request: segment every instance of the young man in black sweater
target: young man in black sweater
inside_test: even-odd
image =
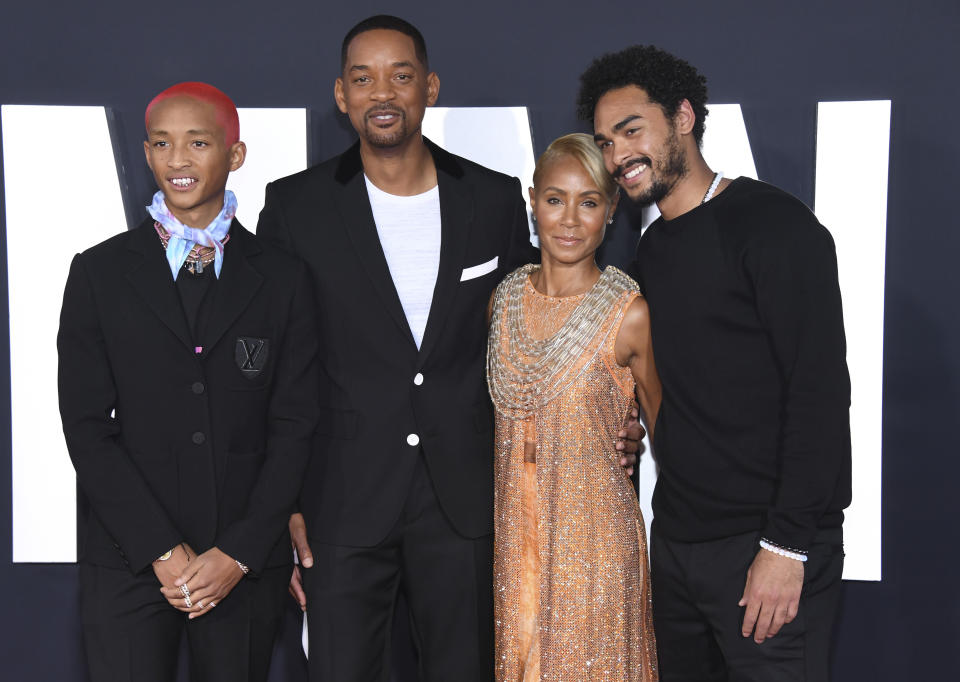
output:
[[[849,383],[835,249],[830,234],[800,201],[772,186],[746,178],[724,179],[708,167],[700,152],[707,98],[705,79],[690,65],[654,47],[637,46],[597,59],[580,79],[579,115],[593,122],[596,141],[623,191],[638,204],[656,203],[662,215],[640,239],[634,273],[649,302],[657,364],[664,386],[663,406],[657,422],[655,449],[660,470],[653,501],[655,518],[651,548],[654,612],[662,680],[827,680],[830,633],[837,609],[843,560],[841,523],[850,498]]]

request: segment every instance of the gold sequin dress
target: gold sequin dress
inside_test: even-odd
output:
[[[494,579],[496,640],[496,679],[501,682],[540,680],[566,682],[604,680],[652,682],[658,680],[644,526],[636,494],[615,450],[616,436],[633,404],[634,382],[630,370],[615,363],[614,344],[625,310],[637,295],[635,283],[617,269],[608,267],[601,278],[607,278],[607,296],[598,301],[596,296],[548,297],[537,292],[528,277],[538,266],[525,266],[502,282],[495,296],[488,349],[488,377],[496,410],[495,513]],[[521,350],[560,333],[567,320],[581,319],[584,305],[598,306],[592,326],[584,322],[572,345],[577,352],[553,363],[564,363],[564,369],[530,383],[531,357]],[[509,382],[526,383],[525,409],[503,398],[507,388],[522,396],[523,392]],[[511,327],[510,306],[515,311]]]

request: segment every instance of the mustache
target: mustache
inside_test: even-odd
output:
[[[649,157],[637,157],[630,159],[617,167],[612,174],[613,178],[617,180],[621,178],[623,174],[627,172],[636,165],[645,164],[648,168],[653,166]]]
[[[401,110],[388,104],[379,104],[371,107],[365,112],[365,117],[370,117],[374,115],[385,113],[393,114],[401,117],[405,115]]]

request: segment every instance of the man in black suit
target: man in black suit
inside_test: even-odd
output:
[[[535,258],[519,181],[445,152],[420,135],[424,109],[436,101],[440,80],[430,71],[423,38],[413,26],[398,18],[379,16],[361,22],[348,33],[343,43],[342,72],[335,85],[336,103],[359,134],[359,142],[337,158],[268,186],[257,234],[305,258],[316,284],[322,349],[321,414],[316,453],[308,469],[300,501],[302,513],[290,521],[295,536],[307,532],[297,543],[303,571],[302,605],[308,604],[311,680],[382,680],[388,665],[389,632],[398,589],[408,598],[423,680],[470,680],[492,679],[492,414],[485,383],[486,307],[493,287],[514,268]]]
[[[243,164],[246,147],[239,141],[237,111],[227,96],[206,84],[186,83],[162,92],[147,109],[146,159],[160,188],[150,209],[152,218],[74,257],[65,291],[58,342],[60,407],[67,444],[89,510],[80,562],[81,615],[90,676],[94,681],[172,681],[181,634],[187,629],[193,681],[265,680],[291,564],[286,528],[308,458],[317,415],[315,301],[304,265],[246,231],[234,217],[236,201],[225,189],[228,173]]]

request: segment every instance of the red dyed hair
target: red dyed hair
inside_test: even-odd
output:
[[[197,100],[211,104],[215,109],[217,122],[223,128],[226,146],[230,146],[239,140],[239,120],[236,106],[228,96],[216,87],[202,82],[184,82],[169,87],[154,97],[148,105],[145,112],[145,126],[149,131],[149,121],[152,109],[162,101],[179,96],[187,96]]]

